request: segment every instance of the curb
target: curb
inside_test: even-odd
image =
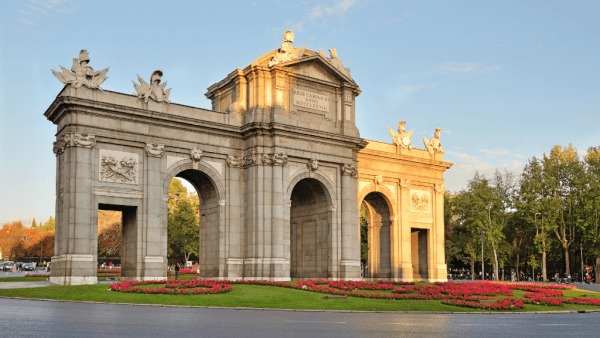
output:
[[[518,312],[460,312],[438,311],[371,311],[349,310],[333,310],[311,309],[290,309],[268,308],[236,307],[197,306],[181,305],[153,304],[121,303],[102,302],[92,301],[82,301],[62,300],[38,298],[12,297],[0,296],[0,299],[13,299],[35,301],[62,302],[71,303],[99,304],[116,305],[141,306],[165,307],[172,308],[184,308],[207,309],[217,309],[255,311],[275,311],[298,312],[319,312],[342,313],[376,313],[399,314],[463,314],[467,315],[480,314],[558,314],[581,313],[589,313],[600,312],[600,309],[588,310],[576,310],[544,311]]]

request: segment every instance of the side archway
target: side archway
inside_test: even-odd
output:
[[[212,167],[201,162],[193,163],[190,159],[180,161],[170,168],[165,178],[163,188],[165,204],[168,199],[168,190],[171,180],[176,177],[182,178],[192,184],[198,193],[199,201],[199,211],[198,215],[199,223],[199,261],[200,277],[225,277],[225,267],[226,257],[221,257],[221,252],[225,242],[225,201],[224,186],[219,174]],[[163,221],[164,236],[167,236],[168,210],[166,206],[162,209],[165,210]],[[166,237],[164,243],[168,242]]]
[[[389,189],[383,186],[376,186],[373,184],[364,188],[359,195],[359,211],[362,204],[365,207],[367,216],[367,233],[368,255],[366,266],[365,277],[369,278],[384,279],[389,279],[397,277],[395,271],[395,262],[398,255],[395,249],[397,246],[397,234],[399,233],[397,227],[395,206],[396,202],[394,195]]]

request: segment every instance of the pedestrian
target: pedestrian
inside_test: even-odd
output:
[[[492,281],[495,281],[496,280],[495,273],[492,273]]]
[[[113,269],[112,268],[113,265],[111,261],[109,264],[109,269]]]
[[[179,270],[180,272],[179,264],[177,263],[175,263],[175,279],[179,279]]]

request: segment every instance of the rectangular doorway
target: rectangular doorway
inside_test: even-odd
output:
[[[416,281],[428,281],[428,229],[411,228],[411,256],[413,272],[413,279]]]

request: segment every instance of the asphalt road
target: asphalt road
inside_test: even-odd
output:
[[[600,331],[600,313],[574,314],[410,314],[366,313],[302,312],[180,308],[122,305],[94,304],[4,299],[0,299],[0,336],[5,337],[224,337],[311,337],[332,336],[355,337],[548,337],[596,337]]]

